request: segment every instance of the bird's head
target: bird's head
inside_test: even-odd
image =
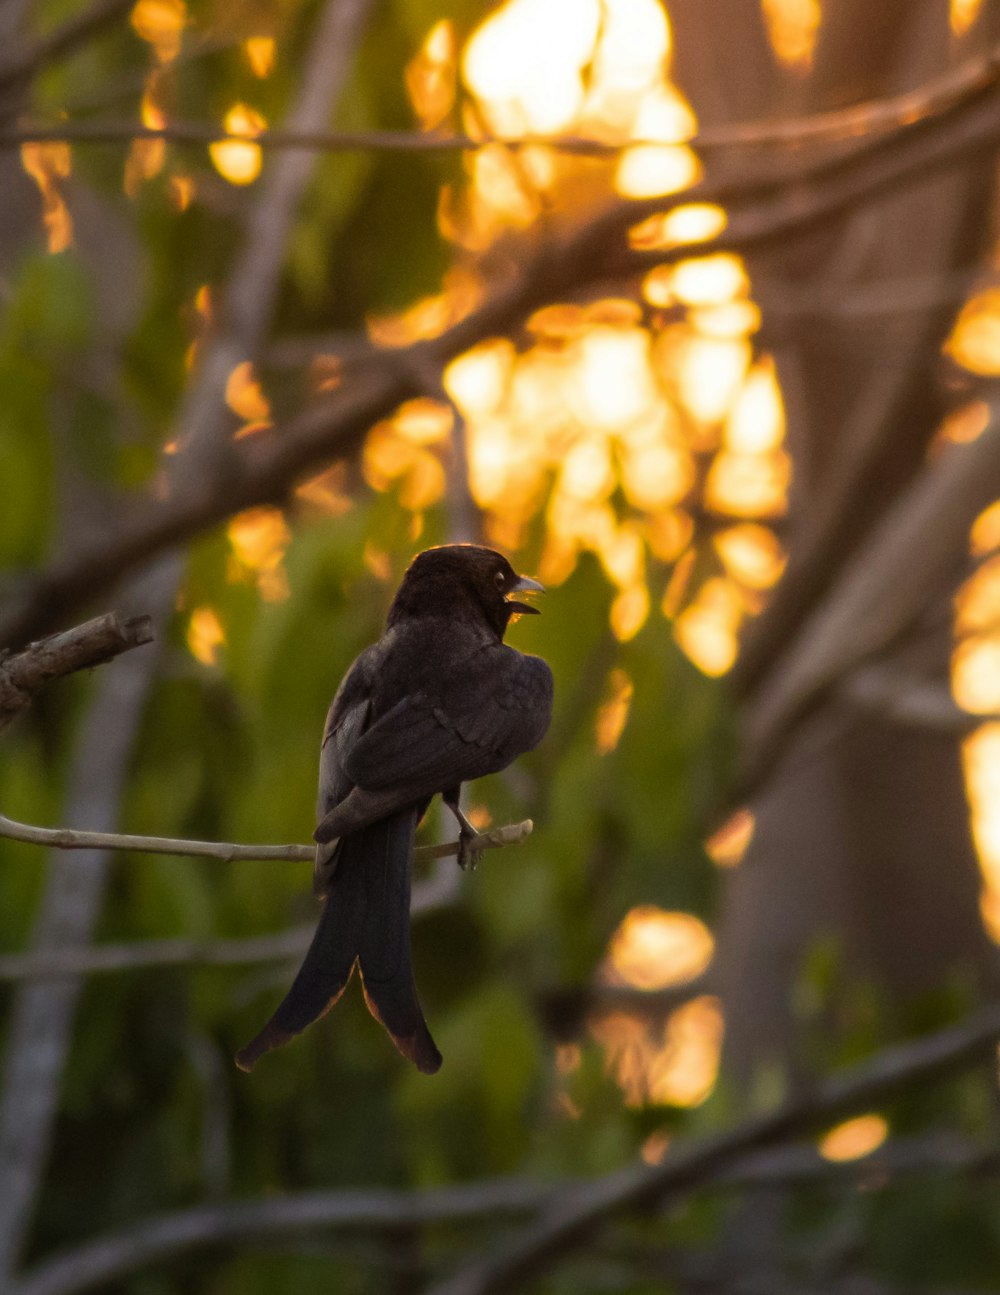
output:
[[[513,614],[537,614],[538,608],[517,600],[516,594],[545,591],[538,581],[518,574],[503,555],[486,547],[468,544],[442,546],[422,551],[411,563],[398,590],[389,613],[388,626],[404,616],[448,615],[460,608],[477,608],[501,639]]]

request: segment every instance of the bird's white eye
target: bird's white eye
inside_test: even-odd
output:
[[[505,573],[501,570],[498,570],[495,575],[494,580],[496,586],[500,591],[504,588],[506,581]]]

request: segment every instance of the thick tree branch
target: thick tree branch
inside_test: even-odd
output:
[[[55,678],[101,664],[130,649],[151,642],[153,637],[150,617],[145,615],[122,619],[118,613],[109,613],[63,632],[52,635],[28,645],[24,650],[12,655],[0,654],[0,729],[6,726],[18,713],[29,705],[35,693]]]
[[[522,273],[509,275],[480,305],[437,338],[405,348],[378,352],[354,373],[352,382],[282,426],[228,446],[225,471],[190,480],[186,490],[167,503],[144,503],[116,536],[87,550],[70,553],[11,593],[0,615],[0,644],[15,644],[48,627],[55,616],[77,606],[134,566],[241,510],[261,504],[281,504],[301,476],[355,450],[369,427],[423,389],[428,362],[440,366],[485,338],[510,330],[540,305],[606,277],[625,275],[708,251],[768,246],[838,217],[847,207],[926,176],[933,169],[957,165],[973,153],[995,150],[1000,139],[1000,117],[993,94],[979,94],[947,116],[908,127],[882,141],[862,143],[852,155],[811,161],[794,175],[775,180],[773,163],[733,180],[707,182],[669,200],[614,204],[582,226],[524,251]],[[708,199],[730,203],[730,226],[715,241],[663,251],[625,247],[624,232],[646,215],[691,201]]]
[[[670,1156],[658,1168],[631,1168],[561,1195],[546,1210],[541,1220],[510,1246],[433,1288],[429,1295],[491,1295],[521,1289],[526,1280],[548,1270],[563,1253],[585,1245],[601,1225],[614,1215],[655,1206],[692,1191],[742,1161],[747,1155],[833,1123],[857,1111],[879,1105],[908,1088],[943,1078],[994,1054],[1000,1032],[1000,1007],[994,1006],[967,1017],[962,1023],[912,1042],[884,1050],[860,1066],[822,1083],[812,1096],[786,1102],[771,1113],[750,1120]]]

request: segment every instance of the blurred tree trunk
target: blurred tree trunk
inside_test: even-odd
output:
[[[958,983],[985,994],[995,985],[995,951],[983,932],[978,905],[979,877],[961,774],[959,737],[902,727],[887,716],[855,710],[834,695],[821,699],[796,726],[755,796],[756,833],[741,867],[727,879],[719,935],[718,974],[727,1017],[726,1066],[745,1082],[770,1062],[803,1063],[818,1035],[804,1026],[809,1018],[825,1040],[851,1028],[852,985],[832,974],[839,995],[823,992],[807,1007],[790,999],[796,971],[834,936],[842,964],[877,989],[892,1026],[922,995]],[[852,294],[892,280],[954,281],[977,264],[989,245],[995,163],[978,158],[870,202],[806,237],[749,259],[754,291],[763,308],[765,345],[774,351],[785,395],[795,476],[789,522],[789,566],[770,607],[750,634],[734,677],[749,722],[768,682],[782,674],[804,625],[830,594],[848,559],[862,553],[875,525],[904,494],[920,468],[946,408],[939,351],[959,301],[942,299],[929,308],[875,315],[851,311]],[[917,88],[955,61],[985,50],[1000,25],[989,5],[963,42],[951,39],[947,0],[826,3],[811,71],[787,70],[773,56],[759,6],[740,0],[673,0],[677,79],[704,125],[816,111]],[[950,641],[950,589],[930,587],[924,617],[892,651],[891,662],[947,684]]]

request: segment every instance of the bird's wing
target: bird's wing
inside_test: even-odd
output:
[[[553,680],[546,662],[500,645],[479,652],[467,659],[439,695],[420,690],[402,699],[359,736],[345,755],[344,769],[353,784],[366,791],[406,788],[425,795],[500,769],[539,742],[549,723]]]

